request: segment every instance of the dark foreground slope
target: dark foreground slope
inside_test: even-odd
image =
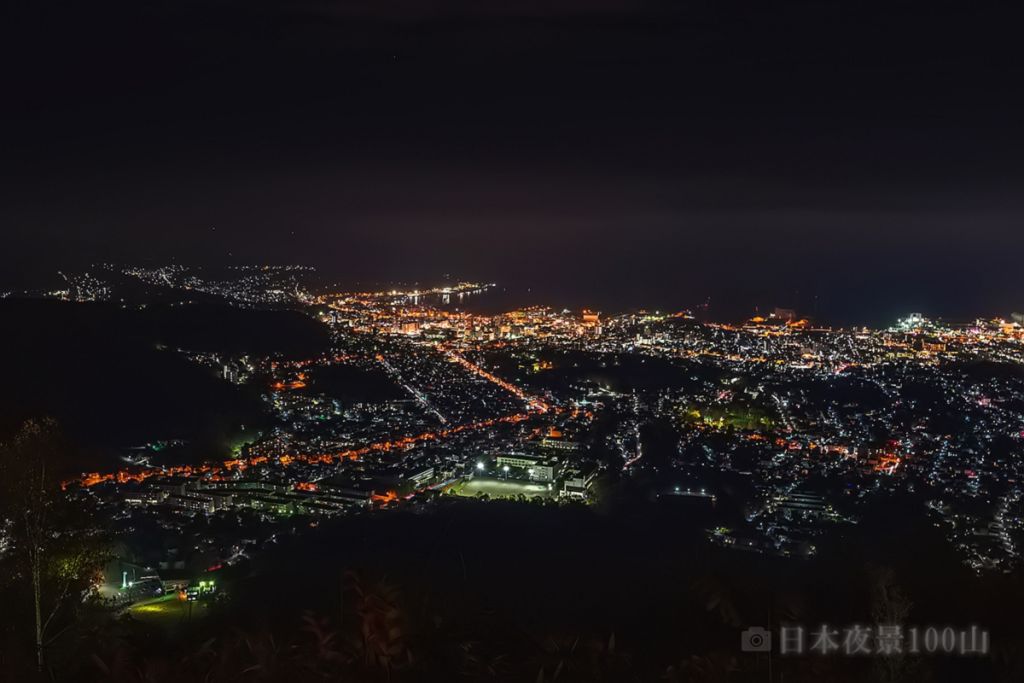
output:
[[[65,680],[137,680],[141,670],[153,681],[233,680],[470,681],[910,681],[1019,680],[1021,628],[1014,622],[1024,602],[1020,576],[973,577],[943,553],[940,538],[915,523],[892,522],[896,509],[883,509],[813,561],[798,561],[713,549],[701,540],[702,519],[691,508],[639,502],[609,508],[444,500],[428,505],[345,518],[313,528],[300,519],[255,561],[215,573],[229,597],[190,622],[184,615],[170,626],[131,618],[96,618],[81,637],[66,641],[59,667]],[[740,650],[740,631],[750,626],[794,623],[817,629],[824,622],[836,628],[872,624],[885,608],[880,590],[906,604],[905,625],[981,625],[992,632],[992,655],[984,658],[932,656],[903,661],[896,671],[869,657],[776,657],[772,660]],[[905,541],[907,533],[917,534],[913,551]]]

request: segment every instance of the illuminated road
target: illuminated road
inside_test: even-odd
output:
[[[538,398],[529,395],[519,388],[487,371],[463,357],[439,346],[446,356],[458,363],[468,370],[507,391],[526,403],[530,410],[542,413],[547,413],[551,409],[545,402]]]
[[[404,381],[400,373],[384,356],[377,354],[376,360],[381,363],[387,372],[394,380],[398,384],[408,393],[413,396],[418,403],[426,410],[434,414],[440,420],[442,424],[447,424],[449,421],[424,394]]]
[[[498,424],[520,422],[530,417],[530,413],[518,413],[510,415],[456,426],[436,431],[426,432],[417,435],[390,440],[375,442],[363,447],[332,453],[316,454],[283,455],[273,461],[284,468],[295,462],[311,464],[326,464],[339,463],[345,460],[357,460],[365,455],[407,448],[422,443],[441,440],[462,433],[491,427]],[[122,470],[112,473],[88,473],[77,479],[62,482],[64,486],[76,484],[87,487],[109,482],[125,483],[134,481],[139,482],[157,476],[194,477],[203,476],[216,480],[226,473],[242,471],[250,467],[272,463],[271,459],[264,455],[253,458],[204,463],[196,466],[187,465],[158,468],[154,467],[137,470]]]
[[[634,417],[634,436],[636,443],[636,451],[635,456],[629,459],[624,463],[623,470],[625,470],[643,458],[643,448],[640,427],[639,410],[640,408],[638,395],[634,391],[632,404]]]

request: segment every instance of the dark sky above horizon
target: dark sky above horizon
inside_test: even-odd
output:
[[[16,0],[2,26],[4,117],[0,163],[0,270],[11,283],[98,260],[200,263],[299,262],[312,264],[343,279],[438,279],[444,272],[531,288],[556,301],[605,306],[691,307],[709,298],[722,316],[780,304],[842,320],[878,321],[913,309],[952,317],[1024,310],[1019,262],[1024,244],[1024,67],[1013,3],[887,2],[584,0],[376,0],[113,0],[97,3]]]

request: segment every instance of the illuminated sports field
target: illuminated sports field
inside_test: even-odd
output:
[[[474,497],[481,493],[487,494],[490,498],[514,498],[519,496],[548,498],[553,497],[554,492],[548,489],[547,485],[513,480],[500,480],[476,478],[465,482],[452,488],[451,492],[456,495],[467,497]]]
[[[138,603],[128,608],[128,612],[135,618],[141,621],[152,623],[165,627],[173,627],[187,623],[189,619],[189,603],[178,599],[176,593],[151,600]],[[198,619],[206,614],[206,606],[200,602],[193,602],[191,619]]]

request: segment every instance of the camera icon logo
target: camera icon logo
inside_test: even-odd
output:
[[[745,652],[767,652],[771,651],[772,636],[771,632],[762,627],[751,627],[741,632],[741,650]]]

